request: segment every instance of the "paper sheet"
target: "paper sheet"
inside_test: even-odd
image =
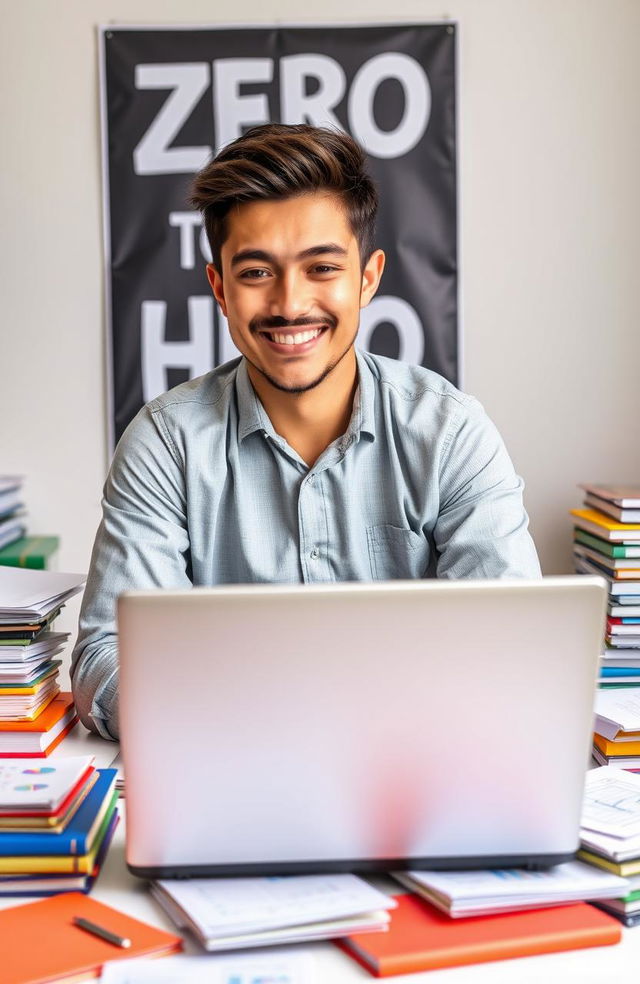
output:
[[[596,693],[595,712],[597,716],[614,723],[618,729],[628,731],[640,730],[640,688],[620,690],[601,690]]]
[[[640,776],[615,767],[606,766],[587,772],[580,827],[614,837],[627,838],[640,836]]]
[[[101,980],[103,984],[260,984],[314,984],[315,979],[313,958],[307,953],[283,949],[278,951],[255,951],[249,955],[217,956],[177,956],[160,959],[122,960],[106,963],[103,968]]]

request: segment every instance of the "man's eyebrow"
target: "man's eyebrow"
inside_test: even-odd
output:
[[[327,243],[311,247],[298,254],[297,259],[304,259],[320,255],[331,254],[335,256],[347,257],[348,253],[347,249],[335,243]]]
[[[310,247],[298,253],[295,259],[300,260],[328,254],[340,257],[347,257],[348,253],[347,249],[335,243],[326,243]],[[243,262],[250,260],[254,260],[273,264],[277,266],[277,261],[274,255],[264,250],[252,249],[246,249],[238,252],[231,258],[231,267],[236,266]]]

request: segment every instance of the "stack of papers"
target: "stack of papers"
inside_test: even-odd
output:
[[[47,765],[35,764],[30,759],[16,759],[0,766],[0,896],[19,896],[49,895],[64,892],[89,891],[98,873],[117,823],[115,776],[114,770],[95,770],[92,756],[59,759]]]
[[[10,624],[18,626],[41,622],[58,610],[70,598],[81,591],[85,580],[84,575],[32,570],[19,568],[8,568],[0,567],[0,622],[3,626]]]
[[[571,902],[618,897],[629,888],[625,879],[577,861],[562,864],[539,872],[523,869],[393,872],[394,878],[453,918],[480,915],[485,915],[558,905]]]
[[[354,875],[338,874],[271,878],[162,880],[152,883],[150,890],[179,928],[188,928],[206,949],[212,951],[340,937],[353,932],[372,932],[386,930],[390,920],[389,911],[398,905],[395,901]]]
[[[49,753],[77,721],[70,694],[61,695],[58,678],[61,661],[53,658],[61,652],[69,634],[52,632],[51,627],[65,601],[80,591],[84,580],[82,576],[0,566],[0,758],[18,755],[44,755]]]
[[[598,903],[602,908],[618,917],[628,926],[640,923],[640,776],[612,767],[603,767],[587,773],[580,834],[582,848],[578,854],[583,860],[602,869],[624,876],[627,881],[627,891],[619,897]]]
[[[640,688],[625,688],[600,690],[596,695],[593,755],[599,765],[609,765],[630,771],[640,771]]]

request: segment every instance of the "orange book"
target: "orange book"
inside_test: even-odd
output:
[[[609,740],[595,732],[593,741],[603,754],[609,757],[614,756],[640,756],[640,740],[636,741],[631,741]]]
[[[60,692],[35,719],[27,721],[0,721],[0,732],[47,732],[60,720],[73,704],[73,698],[71,692]]]
[[[502,914],[453,919],[437,910],[416,896],[405,894],[396,897],[399,907],[391,912],[391,923],[388,932],[348,936],[335,942],[375,976],[382,977],[429,970],[616,943],[621,940],[621,924],[610,916],[585,903]]]
[[[0,939],[12,942],[2,948],[2,984],[42,984],[72,977],[74,981],[99,977],[104,962],[143,956],[160,956],[175,953],[183,947],[181,938],[132,918],[79,892],[55,895],[43,900],[0,910]],[[132,942],[129,948],[120,948],[74,925],[73,920],[77,915]]]
[[[79,721],[74,707],[72,694],[67,692],[59,694],[33,721],[0,721],[0,758],[23,757],[40,757],[49,755],[75,725]]]

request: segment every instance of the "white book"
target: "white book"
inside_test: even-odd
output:
[[[606,738],[613,739],[618,731],[640,731],[640,680],[638,688],[630,688],[623,690],[598,690],[595,699],[595,712],[596,718],[594,731]]]
[[[51,761],[42,762],[32,759],[13,759],[0,762],[0,810],[8,812],[34,811],[53,812],[94,761],[93,755],[62,758]]]
[[[592,757],[600,766],[604,766],[608,765],[619,770],[631,770],[640,769],[640,755],[631,755],[625,756],[621,755],[611,756],[605,755],[595,744],[592,748]]]
[[[586,849],[608,858],[616,863],[640,858],[640,837],[626,839],[599,833],[586,829],[580,831],[581,845]],[[629,891],[636,890],[630,887]]]
[[[16,686],[25,686],[30,684],[46,669],[50,669],[61,666],[62,660],[51,660],[51,657],[59,653],[61,649],[56,649],[51,653],[46,655],[42,662],[23,664],[4,664],[0,665],[0,681],[4,684],[10,683]]]
[[[608,500],[621,507],[632,507],[640,508],[640,486],[634,485],[623,485],[588,483],[580,483],[578,487],[583,489],[589,494],[597,496],[601,499]]]
[[[636,507],[623,507],[592,494],[587,494],[584,503],[585,507],[598,510],[615,519],[619,522],[632,524],[640,521],[640,508]]]
[[[12,517],[4,522],[0,521],[0,549],[10,544],[24,536],[26,529],[26,525],[23,514],[20,514],[16,517]]]
[[[389,921],[388,910],[396,907],[396,901],[354,875],[353,874],[290,876],[278,878],[209,878],[160,880],[152,884],[153,893],[177,924],[190,928],[207,949],[214,949],[282,942],[294,940],[328,938],[361,931],[385,929]]]
[[[454,918],[476,914],[505,912],[591,899],[620,897],[628,892],[628,882],[623,878],[579,861],[571,861],[540,871],[513,869],[448,871],[422,871],[394,872],[393,877],[425,898]]]
[[[59,648],[69,637],[70,633],[48,632],[39,637],[33,642],[24,646],[12,645],[0,645],[0,667],[5,663],[22,662],[26,663]]]
[[[637,598],[640,604],[640,581],[636,580],[615,580],[599,568],[587,558],[579,555],[574,550],[574,567],[578,573],[594,574],[600,576],[608,582],[608,589],[610,596],[615,596],[622,595]]]
[[[0,721],[32,721],[53,699],[60,690],[57,675],[44,681],[42,686],[35,694],[19,695],[0,695]]]

